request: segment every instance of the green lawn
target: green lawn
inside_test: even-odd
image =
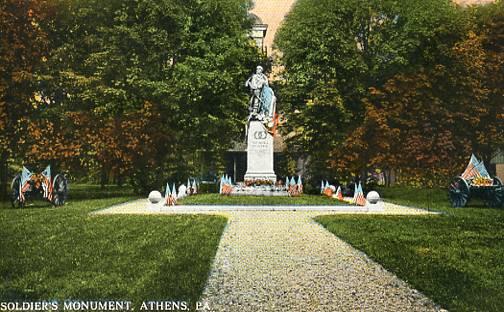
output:
[[[268,197],[264,196],[225,196],[218,194],[199,194],[194,196],[190,196],[178,201],[178,204],[185,205],[206,205],[204,204],[213,205],[349,205],[348,203],[344,203],[334,199],[319,195],[310,195],[304,194],[298,197],[278,196],[272,196]]]
[[[452,311],[502,311],[504,299],[504,209],[487,209],[478,202],[473,202],[470,208],[451,208],[448,203],[446,190],[435,190],[399,188],[390,188],[379,191],[385,199],[400,204],[406,204],[417,207],[434,209],[444,213],[438,216],[373,216],[359,215],[325,216],[316,219],[330,231],[359,249],[427,295],[440,305]]]
[[[114,300],[131,300],[135,302],[146,300],[183,300],[194,302],[200,297],[226,221],[222,216],[103,216],[89,215],[89,212],[134,198],[122,189],[110,187],[102,191],[99,187],[73,186],[68,204],[63,207],[53,208],[47,203],[39,201],[23,209],[14,209],[3,207],[0,212],[0,300],[47,300],[51,299]]]

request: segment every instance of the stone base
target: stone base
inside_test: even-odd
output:
[[[384,210],[384,204],[381,200],[374,204],[371,204],[371,203],[367,201],[365,207],[368,211],[369,212],[383,212]]]
[[[274,172],[274,166],[273,162],[274,160],[273,137],[267,130],[260,121],[251,121],[248,128],[247,145],[247,170],[244,178],[247,183],[257,181],[261,184],[260,181],[269,181],[274,185],[276,182],[276,176]]]
[[[276,175],[272,172],[273,173],[246,173],[244,177],[245,183],[253,182],[256,181],[260,182],[261,181],[271,181],[272,186],[276,183],[277,179]]]
[[[253,186],[237,185],[233,187],[231,195],[234,196],[288,196],[288,193],[285,187],[267,186],[268,185],[257,186]]]
[[[160,212],[162,209],[164,205],[164,201],[161,201],[157,203],[153,203],[149,201],[147,203],[147,210],[149,211],[156,212]]]

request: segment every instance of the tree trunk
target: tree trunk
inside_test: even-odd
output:
[[[8,199],[8,188],[9,184],[8,177],[8,172],[7,153],[2,153],[0,156],[0,198],[3,202],[4,201]]]
[[[106,165],[102,165],[101,170],[100,180],[100,184],[102,189],[104,188],[107,183],[108,185],[108,174],[107,170]]]
[[[119,171],[121,170],[117,170],[116,174],[117,180],[117,184],[120,188],[121,187],[124,185],[124,180],[125,182],[124,175]]]

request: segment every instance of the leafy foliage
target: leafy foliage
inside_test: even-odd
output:
[[[471,152],[479,153],[487,162],[502,143],[502,77],[493,73],[502,73],[502,55],[497,38],[502,35],[499,27],[502,2],[487,7],[463,9],[446,0],[413,1],[322,1],[300,0],[288,17],[275,42],[283,52],[284,78],[283,100],[291,105],[290,113],[289,144],[291,148],[305,151],[311,158],[312,176],[331,174],[341,176],[361,173],[372,168],[401,171],[407,183],[443,184],[447,177],[461,170]]]
[[[41,80],[38,87],[38,109],[36,115],[22,118],[21,123],[32,132],[22,140],[28,147],[28,153],[22,155],[24,159],[45,160],[66,168],[101,168],[103,181],[111,174],[122,179],[128,175],[139,192],[162,186],[166,178],[183,180],[190,175],[197,175],[203,150],[216,158],[207,160],[219,167],[220,156],[241,133],[243,122],[242,113],[246,111],[246,94],[242,89],[242,84],[254,64],[261,61],[258,51],[246,35],[251,25],[247,13],[248,2],[241,0],[186,1],[172,0],[157,1],[145,0],[135,2],[84,0],[62,0],[55,2],[58,15],[42,24],[44,29],[49,35],[52,51],[40,73]]]
[[[12,138],[25,136],[27,129],[21,126],[18,122],[21,116],[32,115],[37,108],[37,104],[33,97],[37,86],[36,72],[38,65],[46,60],[48,48],[48,38],[46,33],[41,27],[41,23],[51,17],[51,9],[45,1],[39,0],[31,1],[5,0],[0,3],[0,130],[0,197],[5,192],[7,176],[7,160],[18,153],[24,146],[18,146],[18,142]]]

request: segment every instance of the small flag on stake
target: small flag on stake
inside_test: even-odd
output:
[[[467,180],[475,177],[481,177],[481,174],[478,169],[479,161],[474,154],[472,154],[468,165],[464,172],[462,173],[461,177]]]
[[[30,183],[29,182],[31,178],[32,174],[27,168],[23,166],[20,183],[19,188],[19,198],[18,198],[20,202],[24,202],[25,200],[24,194],[28,189],[30,187]]]
[[[354,195],[351,201],[352,204],[355,204],[356,202],[358,191],[358,186],[356,182],[354,185]]]
[[[197,180],[193,180],[192,189],[193,194],[197,194],[198,193],[198,189],[196,181]]]
[[[332,198],[334,191],[332,187],[331,186],[327,180],[325,183],[325,185],[323,193],[326,196]]]
[[[169,204],[171,192],[169,185],[169,183],[166,184],[165,195],[165,203],[168,207],[169,205]]]
[[[343,197],[341,189],[341,185],[340,187],[339,185],[336,193],[336,198],[341,201],[343,201]]]
[[[289,196],[294,197],[298,196],[301,194],[300,190],[302,189],[302,185],[300,186],[300,182],[299,178],[297,183],[295,180],[295,177],[294,176],[289,180],[289,178],[287,178],[289,182],[288,182],[288,186],[287,188]]]
[[[51,174],[51,170],[50,165],[48,165],[41,175],[43,176],[42,186],[44,193],[43,192],[43,197],[48,199],[50,202],[52,199],[52,191]]]
[[[226,174],[225,176],[224,174],[221,180],[221,185],[220,194],[225,195],[229,195],[231,194],[233,189],[232,184],[231,178]]]
[[[359,183],[356,199],[355,204],[356,204],[360,206],[365,206],[366,204],[366,199],[365,199],[361,183]]]
[[[165,205],[168,206],[175,206],[177,201],[177,193],[175,183],[173,183],[173,187],[171,189],[168,182],[166,186],[165,197]]]

